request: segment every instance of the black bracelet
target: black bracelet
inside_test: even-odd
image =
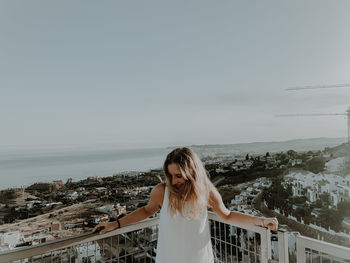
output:
[[[126,215],[124,214],[122,214],[118,216],[116,220],[118,224],[118,229],[121,227],[120,224],[119,218],[120,219]]]

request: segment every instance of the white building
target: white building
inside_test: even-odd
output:
[[[216,170],[215,170],[217,174],[221,173],[225,173],[226,171],[222,168],[216,168]]]
[[[36,200],[30,200],[32,201],[28,201],[26,204],[26,205],[28,209],[32,209],[33,208],[35,204],[40,204],[43,202]]]
[[[74,192],[69,194],[68,197],[72,200],[76,200],[79,196],[79,195],[75,190]]]
[[[18,243],[19,244],[22,243],[24,238],[23,234],[19,231],[13,231],[15,232],[11,232],[5,233],[0,235],[0,249],[3,250],[14,249]]]
[[[350,180],[334,174],[315,174],[311,173],[292,173],[287,176],[286,181],[292,182],[292,188],[293,196],[306,196],[310,202],[314,202],[319,199],[322,193],[328,193],[330,196],[332,205],[335,206],[340,202],[347,200],[350,200]]]
[[[114,210],[115,209],[113,204],[109,204],[111,205],[107,205],[96,208],[95,210],[102,213],[108,214],[112,214],[112,213]]]
[[[237,205],[243,202],[244,201],[244,197],[240,195],[236,195],[234,200],[233,198],[231,201],[232,206],[233,205]]]
[[[338,196],[336,192],[331,192],[330,195],[331,200],[330,200],[333,206],[337,206],[338,202],[339,204],[338,197]]]
[[[306,194],[307,197],[310,202],[314,202],[319,199],[319,193],[313,189],[308,188]]]

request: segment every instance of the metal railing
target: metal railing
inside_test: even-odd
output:
[[[154,262],[156,254],[156,250],[159,218],[153,218],[112,231],[102,235],[98,235],[90,233],[59,240],[49,242],[31,247],[12,250],[0,254],[0,262],[81,262],[85,263],[92,262]],[[253,226],[244,226],[234,225],[226,223],[220,219],[213,213],[209,213],[209,219],[211,231],[211,239],[215,260],[215,262],[256,262],[267,263],[271,256],[270,235],[270,231],[264,228]]]
[[[155,261],[158,231],[159,218],[152,218],[100,235],[88,233],[53,241],[30,247],[15,249],[0,253],[0,262],[54,262],[71,263],[115,262],[124,263],[131,262],[138,263]],[[272,262],[272,237],[277,245],[277,255],[276,262],[289,263],[288,244],[288,232],[280,231],[272,236],[268,229],[255,226],[234,225],[223,221],[213,213],[209,213],[209,218],[213,251],[216,263],[237,262],[246,262],[265,263]],[[297,246],[297,263],[316,262],[350,262],[350,248],[343,247],[301,236],[296,238]]]
[[[101,262],[154,262],[155,251],[153,251],[156,246],[159,218],[151,218],[138,223],[129,225],[119,229],[100,235],[92,233],[83,234],[63,239],[48,242],[27,248],[16,249],[4,252],[0,254],[0,262],[56,262],[70,262],[75,263],[80,262],[84,263]]]
[[[350,248],[341,246],[310,238],[304,236],[298,235],[296,238],[297,262],[306,263],[319,262],[328,263],[326,262],[341,263],[350,263]]]
[[[213,213],[209,213],[210,224],[211,228],[211,237],[214,255],[216,262],[258,262],[267,263],[270,258],[271,260],[271,234],[268,229],[256,226],[251,226],[235,225],[225,222]]]

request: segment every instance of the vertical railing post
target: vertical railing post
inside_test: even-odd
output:
[[[267,251],[267,258],[268,260],[272,259],[272,252],[271,237],[271,231],[268,229],[266,229],[266,235]]]
[[[289,263],[288,244],[288,232],[285,230],[282,229],[278,231],[278,246],[279,262],[282,263]]]
[[[271,233],[269,229],[264,229],[263,233],[261,233],[261,262],[264,263],[268,263],[271,258],[272,258],[271,247]]]
[[[305,263],[306,261],[305,247],[303,243],[304,243],[302,239],[301,239],[299,235],[297,235],[296,238],[296,246],[297,262],[300,263]]]

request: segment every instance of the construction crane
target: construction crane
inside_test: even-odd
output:
[[[341,84],[337,84],[325,85],[319,85],[307,86],[291,87],[285,89],[289,91],[292,90],[299,90],[316,89],[320,89],[337,88],[350,88],[350,83],[345,83]]]
[[[280,114],[275,116],[278,117],[302,117],[307,116],[305,117],[312,116],[331,116],[338,115],[347,116],[347,125],[348,139],[348,143],[350,143],[350,106],[346,111],[345,113],[320,113],[302,114]]]
[[[345,113],[324,113],[304,114],[287,114],[275,115],[278,117],[289,117],[308,116],[323,116],[342,115],[347,116],[347,123],[348,141],[349,145],[350,143],[350,106],[346,111]],[[294,87],[290,87],[286,89],[287,91],[296,90],[318,89],[340,88],[350,88],[350,83],[344,83],[340,84],[322,85],[302,86]]]

